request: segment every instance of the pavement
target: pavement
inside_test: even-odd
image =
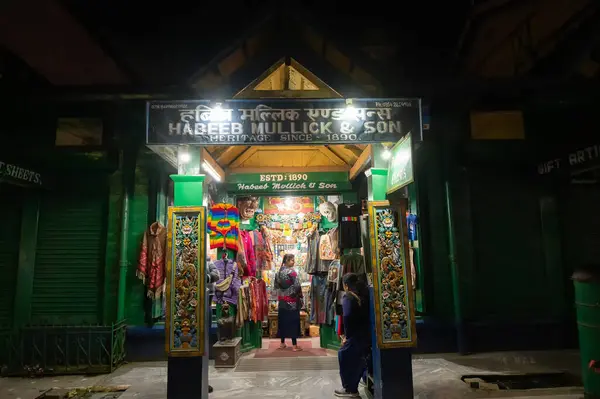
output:
[[[533,398],[578,399],[583,397],[582,387],[517,391],[501,391],[485,389],[473,390],[459,378],[466,374],[504,373],[508,374],[565,371],[576,374],[580,372],[579,358],[577,351],[553,351],[549,352],[511,352],[489,353],[464,356],[453,354],[438,354],[413,357],[413,371],[415,398],[465,399],[476,398]],[[233,398],[256,399],[309,399],[332,398],[334,389],[339,388],[339,373],[335,370],[315,371],[290,369],[274,371],[239,372],[233,369],[215,369],[212,365],[209,372],[210,383],[214,388],[214,393],[210,395],[211,399]],[[124,385],[130,386],[117,399],[166,399],[167,362],[127,363],[110,375],[88,376],[66,376],[31,379],[25,378],[0,378],[0,399],[35,399],[53,388],[68,389],[95,386],[110,387]],[[251,358],[255,355],[251,353],[243,356]],[[333,351],[329,356],[336,356]],[[266,362],[270,359],[259,359]]]

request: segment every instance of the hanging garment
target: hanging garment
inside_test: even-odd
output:
[[[340,261],[342,268],[342,276],[349,273],[353,273],[357,274],[366,278],[365,272],[365,265],[363,256],[359,254],[349,254],[341,256]]]
[[[317,229],[313,228],[311,233],[307,237],[307,253],[305,265],[305,269],[308,274],[314,274],[318,273],[319,247],[319,242],[320,238]]]
[[[417,232],[418,216],[414,214],[407,214],[408,236],[409,241],[414,241],[418,239],[417,234]]]
[[[256,320],[257,308],[257,299],[255,295],[255,293],[252,286],[252,282],[251,281],[249,287],[248,285],[249,303],[249,308],[248,321],[254,321]]]
[[[244,276],[256,277],[256,260],[253,243],[251,238],[252,232],[250,231],[240,231],[241,242],[242,242],[246,262],[244,270]]]
[[[165,258],[166,254],[165,250],[166,246],[167,230],[163,225],[158,222],[154,222],[144,234],[142,244],[136,275],[143,281],[147,288],[147,297],[155,299],[159,299],[164,291],[165,277]]]
[[[239,232],[239,212],[237,208],[230,204],[224,204],[222,203],[213,205],[209,210],[209,214],[207,223],[207,227],[209,231],[210,245],[210,249],[218,248],[229,249],[234,251],[237,250],[237,243],[236,243]]]
[[[361,215],[361,206],[358,204],[340,204],[338,207],[339,233],[339,250],[355,248],[360,248],[361,246],[360,226],[359,219]]]
[[[241,281],[238,275],[238,269],[236,264],[232,260],[226,259],[221,259],[214,262],[214,264],[219,272],[220,279],[215,284],[215,292],[214,296],[217,304],[222,304],[226,302],[232,305],[238,305],[238,293],[241,285]]]
[[[310,297],[312,302],[311,305],[311,323],[316,324],[322,324],[326,322],[326,310],[327,278],[324,276],[316,275],[312,277],[311,284],[311,293]]]
[[[321,260],[332,260],[336,258],[336,256],[332,248],[331,238],[329,234],[325,234],[320,237],[319,246],[319,256]]]
[[[253,293],[253,302],[254,300],[253,308],[254,312],[253,316],[253,322],[260,322],[264,321],[267,317],[268,313],[268,305],[266,289],[266,283],[262,280],[255,280],[250,283],[250,287]]]
[[[338,291],[337,288],[337,284],[333,283],[327,283],[327,286],[325,298],[325,324],[331,324],[335,319],[336,311],[335,305]]]
[[[256,267],[257,271],[261,272],[264,270],[269,270],[271,267],[271,263],[273,259],[272,254],[269,247],[264,235],[262,231],[253,231],[252,234],[253,238],[254,248],[256,259]]]
[[[241,328],[243,326],[248,310],[248,305],[245,299],[244,292],[244,288],[243,286],[238,289],[238,301],[236,319],[236,324],[237,328]]]
[[[330,246],[331,244],[331,249],[334,255],[334,259],[338,259],[340,255],[339,244],[339,231],[337,226],[335,226],[328,231],[327,234],[329,236]]]

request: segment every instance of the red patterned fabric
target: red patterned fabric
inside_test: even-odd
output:
[[[165,277],[165,250],[167,234],[166,228],[158,222],[154,222],[143,236],[142,245],[136,275],[146,284],[148,297],[153,298],[159,298],[164,291]]]
[[[253,295],[252,312],[252,320],[255,322],[261,322],[267,318],[268,312],[268,305],[266,289],[266,283],[262,280],[255,280],[250,283],[250,287]]]
[[[253,243],[252,244],[251,232],[242,230],[240,233],[242,243],[245,256],[246,263],[244,269],[244,276],[256,277],[256,260]]]

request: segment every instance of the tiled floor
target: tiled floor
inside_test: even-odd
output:
[[[475,355],[463,357],[452,354],[446,355],[416,356],[413,361],[413,369],[415,392],[416,398],[437,398],[450,399],[504,397],[522,398],[529,397],[552,397],[556,399],[573,399],[581,397],[581,389],[546,390],[535,392],[501,392],[471,391],[459,378],[465,374],[500,372],[512,373],[569,370],[577,371],[579,367],[577,353],[568,351],[558,352],[499,353]],[[211,367],[209,380],[215,391],[209,398],[219,399],[223,398],[258,399],[308,399],[333,398],[332,392],[339,386],[339,377],[337,371],[307,371],[287,370],[263,372],[239,372]],[[42,392],[54,387],[66,388],[98,385],[102,386],[131,385],[119,399],[166,399],[166,362],[127,364],[111,375],[90,377],[62,377],[31,380],[27,379],[0,379],[0,399],[34,399]]]

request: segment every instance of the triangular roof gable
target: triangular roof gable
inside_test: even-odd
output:
[[[279,60],[243,89],[236,94],[233,98],[278,98],[282,97],[319,98],[342,98],[343,96],[298,62],[292,58],[287,59],[284,57]],[[290,74],[294,71],[299,74],[299,77],[307,80],[310,84],[309,88],[293,88],[290,84]],[[265,83],[272,78],[282,79],[280,85],[267,89]]]
[[[231,82],[233,75],[241,76],[240,71],[248,69],[256,69],[256,65],[252,68],[247,68],[249,64],[262,64],[261,73],[284,55],[293,56],[297,62],[307,66],[319,76],[324,77],[314,65],[318,63],[328,65],[328,69],[334,69],[336,75],[344,76],[344,86],[348,86],[348,81],[352,81],[353,92],[360,92],[368,96],[375,96],[381,94],[381,84],[365,69],[358,65],[368,64],[355,54],[351,56],[340,50],[337,45],[328,40],[316,30],[295,18],[288,18],[282,25],[277,25],[277,20],[273,15],[266,18],[241,38],[233,45],[223,51],[209,63],[204,66],[189,80],[191,86],[204,94],[212,95],[214,91],[222,92],[237,88]],[[257,75],[256,71],[252,74],[244,74],[246,81],[231,94],[236,92],[247,85],[249,75]],[[290,23],[295,25],[296,30],[290,28]],[[265,59],[270,59],[269,63],[265,65]],[[275,51],[279,54],[274,57]],[[368,63],[373,64],[372,59]],[[318,57],[320,61],[315,62]]]

